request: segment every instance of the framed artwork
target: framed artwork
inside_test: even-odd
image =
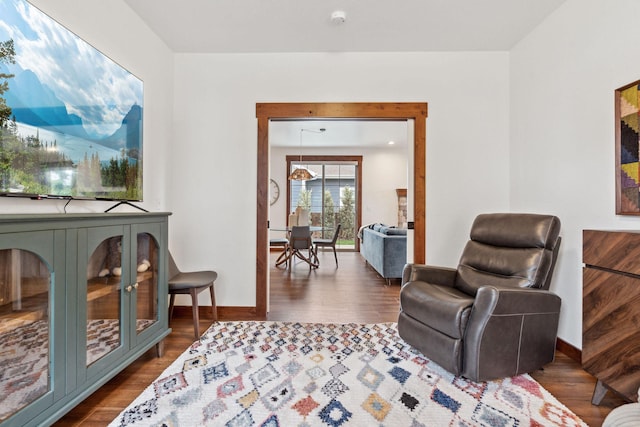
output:
[[[615,90],[615,129],[616,151],[616,215],[640,215],[640,122],[639,118],[640,112],[640,80]]]

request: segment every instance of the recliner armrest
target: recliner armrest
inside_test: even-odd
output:
[[[514,375],[528,372],[552,361],[554,356],[561,301],[560,297],[549,291],[539,289],[501,288],[486,285],[478,290],[465,333],[465,350],[463,375],[478,381],[482,381],[504,376],[504,372]]]
[[[453,286],[456,277],[457,271],[456,269],[444,267],[407,263],[403,269],[402,282],[403,285],[411,281],[420,281],[445,286]]]
[[[474,305],[474,310],[482,310],[485,314],[496,315],[525,314],[531,314],[549,312],[560,312],[561,298],[548,290],[525,288],[503,288],[492,286],[486,286],[480,288],[477,293]]]

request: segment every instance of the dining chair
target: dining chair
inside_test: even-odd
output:
[[[310,268],[318,268],[317,256],[316,256],[309,226],[292,226],[289,238],[289,254],[286,256],[289,261],[289,266],[291,269],[295,256],[309,264]],[[307,250],[308,255],[305,255],[302,251]]]
[[[313,239],[314,249],[317,258],[318,251],[318,247],[332,247],[336,264],[336,269],[338,266],[338,262],[336,248],[336,244],[341,228],[341,224],[338,224],[335,230],[333,237],[330,239]],[[318,263],[319,265],[319,260]]]
[[[282,251],[276,260],[276,268],[284,264],[286,269],[289,259],[288,255],[289,253],[289,238],[272,238],[269,242],[269,247],[282,247]]]
[[[170,252],[167,259],[169,259],[168,268],[169,277],[168,284],[170,298],[169,313],[169,320],[171,320],[173,314],[175,294],[190,294],[192,302],[192,314],[194,326],[194,332],[196,340],[200,338],[199,327],[199,315],[198,294],[204,290],[209,289],[211,299],[212,313],[212,318],[214,322],[217,320],[217,310],[215,296],[214,283],[217,278],[217,272],[213,271],[201,271],[183,272],[179,270]]]

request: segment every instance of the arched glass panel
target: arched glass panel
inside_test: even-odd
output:
[[[102,241],[90,257],[87,272],[87,365],[90,365],[117,348],[121,345],[121,302],[122,270],[122,236],[115,236]]]
[[[51,324],[50,310],[52,273],[44,262],[34,253],[18,249],[0,250],[0,399],[0,422],[46,393],[51,389],[51,381],[49,372]]]
[[[137,295],[136,306],[137,317],[136,330],[138,334],[155,323],[158,318],[158,245],[155,239],[149,233],[137,233],[137,253],[136,280],[137,286],[136,297]]]

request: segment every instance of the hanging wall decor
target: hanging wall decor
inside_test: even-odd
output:
[[[640,122],[639,118],[640,110],[640,89],[640,81],[636,81],[615,90],[615,128],[616,150],[616,215],[640,215]]]

